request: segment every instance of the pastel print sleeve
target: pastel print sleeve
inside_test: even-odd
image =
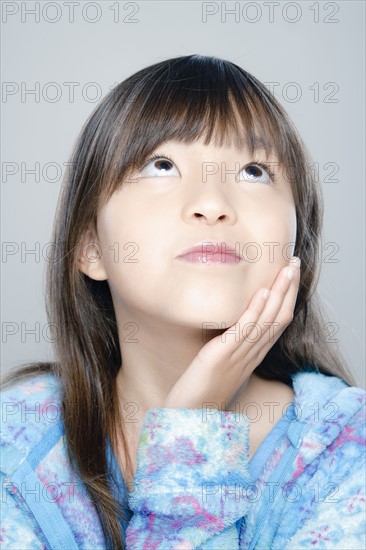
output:
[[[245,515],[248,509],[248,501],[242,498],[242,489],[251,481],[247,467],[249,443],[249,418],[233,411],[216,411],[212,409],[152,408],[146,414],[141,432],[137,457],[137,467],[133,482],[133,489],[128,496],[129,506],[134,512],[126,531],[127,550],[153,549],[158,550],[190,550],[196,548],[212,549],[229,548],[233,550],[238,547],[238,531],[236,522]]]

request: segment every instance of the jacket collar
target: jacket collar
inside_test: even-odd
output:
[[[342,380],[335,376],[328,376],[315,371],[301,371],[292,376],[294,394],[295,420],[289,425],[288,436],[293,446],[299,449],[299,460],[304,465],[312,461],[329,445],[344,433],[344,428],[365,403],[366,392],[358,387],[350,387]],[[2,470],[4,474],[9,474],[18,468],[26,458],[29,451],[26,447],[14,445],[4,437],[4,446],[2,450]],[[63,435],[62,425],[58,425],[48,430],[39,443],[45,450],[48,444],[49,451],[56,440]],[[358,436],[348,427],[348,433],[343,435],[349,439]]]
[[[299,448],[299,452],[297,461],[305,466],[313,460],[339,437],[347,424],[365,403],[366,392],[362,388],[350,386],[341,379],[335,376],[330,376],[314,371],[301,371],[292,376],[293,386],[295,395],[294,402],[296,418],[290,427],[288,434],[292,445]],[[346,438],[353,437],[350,432]]]

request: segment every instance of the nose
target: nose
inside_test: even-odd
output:
[[[200,183],[201,188],[198,192],[199,187],[197,183],[192,193],[194,196],[186,201],[183,212],[184,221],[187,223],[203,223],[209,225],[213,225],[217,223],[223,223],[227,225],[232,225],[236,223],[237,219],[237,214],[230,200],[219,186],[211,182],[204,184]]]

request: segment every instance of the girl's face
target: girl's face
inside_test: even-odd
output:
[[[293,255],[296,235],[296,213],[290,182],[286,180],[275,158],[267,159],[271,169],[275,172],[276,183],[272,182],[268,172],[252,161],[265,159],[264,153],[251,158],[247,151],[229,147],[206,146],[200,141],[187,145],[174,140],[157,147],[153,154],[158,154],[161,158],[149,161],[122,186],[99,211],[97,226],[98,235],[93,238],[99,245],[100,261],[87,261],[82,268],[90,277],[99,280],[108,279],[117,316],[124,322],[147,318],[193,328],[201,328],[203,322],[217,323],[217,329],[225,328],[235,323],[245,310],[254,294],[261,287],[270,288],[280,270]],[[214,242],[222,246],[215,249],[220,252],[231,245],[242,258],[240,262],[231,263],[227,260],[216,263],[183,261],[176,258],[184,251],[202,242]],[[202,249],[209,252],[214,247]],[[224,252],[219,258],[225,259]]]

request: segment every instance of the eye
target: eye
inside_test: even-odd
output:
[[[154,155],[145,162],[140,170],[140,174],[146,177],[156,177],[161,175],[166,176],[179,175],[179,170],[177,175],[174,171],[171,166],[174,166],[174,162],[168,157],[164,155]]]
[[[244,173],[246,177],[242,179],[251,182],[257,182],[269,184],[274,184],[276,180],[275,179],[275,175],[268,164],[263,162],[258,161],[247,164],[241,171],[241,173]]]

